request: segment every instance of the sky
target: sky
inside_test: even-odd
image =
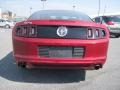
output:
[[[90,16],[95,15],[99,14],[98,13],[99,4],[99,0],[48,0],[44,3],[44,9],[47,10],[51,9],[54,10],[54,9],[59,10],[73,10],[73,6],[76,6],[75,10],[77,11],[81,11],[81,12],[85,13]],[[3,12],[4,11],[8,10],[13,12],[16,13],[17,16],[24,16],[29,17],[31,13],[33,13],[39,10],[43,10],[43,2],[40,1],[42,0],[0,0],[0,8],[1,8]],[[107,13],[113,13],[120,12],[120,0],[100,0],[101,1],[100,10],[100,14]],[[30,9],[31,7],[31,11]]]

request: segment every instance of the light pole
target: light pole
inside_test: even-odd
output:
[[[73,6],[72,7],[75,12],[77,5],[77,0],[73,0]]]
[[[103,15],[103,17],[106,12],[107,6],[107,3],[108,5],[107,0],[106,1],[106,3],[104,8]]]
[[[101,6],[101,1],[99,0],[99,4],[98,7],[99,5],[98,10],[98,15],[99,17]]]
[[[32,7],[30,7],[30,16],[32,12]]]
[[[42,8],[44,11],[45,6],[45,2],[48,0],[41,0],[42,4]]]
[[[107,5],[105,5],[103,13],[103,17],[106,12]]]

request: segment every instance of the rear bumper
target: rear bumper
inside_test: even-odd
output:
[[[37,57],[27,56],[19,55],[15,55],[15,59],[20,62],[30,63],[39,64],[43,64],[58,65],[83,65],[81,64],[85,65],[89,65],[90,63],[90,65],[95,64],[93,65],[98,64],[104,64],[106,59],[106,57],[102,57],[94,58],[95,57],[91,58],[80,58],[82,59],[78,58],[43,58]]]
[[[23,62],[27,64],[37,65],[42,66],[58,66],[63,67],[63,64],[67,69],[70,66],[75,67],[73,66],[80,67],[86,67],[98,65],[103,65],[105,63],[107,55],[108,43],[109,42],[108,39],[94,40],[76,40],[60,39],[43,39],[27,38],[13,37],[13,47],[14,55],[16,62]],[[38,52],[38,46],[39,46],[42,45],[59,46],[81,46],[85,47],[85,54],[83,58],[53,58],[41,57]]]
[[[29,57],[19,56],[15,56],[16,58],[16,63],[23,63],[28,66],[25,67],[30,68],[36,68],[51,69],[79,69],[92,70],[96,69],[96,66],[98,66],[98,70],[100,67],[101,69],[104,64],[106,60],[106,57],[96,58],[97,59],[93,58],[89,59],[91,58],[85,59],[69,59],[71,58],[67,59],[63,59],[55,58],[57,59],[53,58],[55,59],[50,58],[52,59],[48,58],[50,59],[44,58],[33,58],[31,57],[27,58]]]

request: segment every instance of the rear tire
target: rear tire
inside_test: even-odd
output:
[[[120,36],[120,35],[112,34],[110,34],[110,38],[119,38]]]
[[[115,35],[116,38],[119,38],[120,36],[120,35]]]
[[[10,24],[9,26],[8,24],[4,26],[5,29],[9,29],[10,28]]]
[[[18,62],[17,65],[19,67],[25,69],[26,67],[26,63],[22,62]]]

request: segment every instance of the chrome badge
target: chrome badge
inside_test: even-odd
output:
[[[63,37],[67,35],[68,31],[69,30],[65,27],[63,26],[59,26],[61,27],[58,27],[57,31],[57,35],[61,37]]]

